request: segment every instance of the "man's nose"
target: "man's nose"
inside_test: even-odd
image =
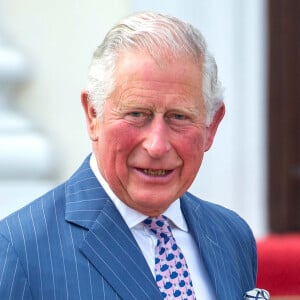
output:
[[[158,118],[156,119],[154,118],[149,125],[149,130],[147,131],[147,135],[145,138],[143,145],[144,149],[146,149],[150,156],[154,158],[160,158],[170,151],[171,147],[170,140],[170,134],[169,129],[164,119],[162,118]]]

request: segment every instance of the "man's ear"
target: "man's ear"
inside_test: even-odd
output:
[[[93,141],[97,141],[98,139],[98,127],[99,121],[95,110],[88,98],[88,94],[87,91],[83,90],[81,94],[81,102],[85,113],[87,126],[88,132],[91,140]]]
[[[223,118],[225,113],[225,107],[224,102],[215,114],[211,123],[206,129],[206,136],[205,151],[208,151],[212,145],[215,135],[219,125]]]

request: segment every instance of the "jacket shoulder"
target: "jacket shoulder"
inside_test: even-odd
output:
[[[0,221],[0,234],[16,246],[18,242],[23,242],[25,232],[27,236],[37,234],[43,223],[49,222],[48,218],[58,218],[57,214],[65,211],[62,209],[65,205],[64,197],[65,193],[65,184],[62,184],[46,193],[10,215],[6,217]]]
[[[182,199],[187,202],[187,206],[190,210],[195,212],[198,216],[200,218],[205,220],[209,219],[217,225],[223,225],[227,223],[234,228],[234,227],[238,227],[243,226],[252,236],[252,231],[247,223],[239,214],[232,210],[221,205],[211,202],[203,200],[190,193],[186,193]],[[231,231],[233,230],[228,230]]]
[[[220,280],[219,284],[224,287],[224,291],[227,291],[228,286],[236,286],[237,291],[242,295],[246,291],[255,287],[257,268],[257,263],[256,242],[252,231],[246,221],[233,211],[220,205],[202,200],[187,192],[182,198],[181,202],[184,214],[190,227],[192,233],[202,251],[208,266],[213,266],[216,268],[220,267],[223,275],[228,273],[227,277]],[[218,257],[217,263],[211,258],[212,248],[216,251],[215,257]],[[214,269],[210,267],[209,271],[212,277],[219,276]],[[225,263],[226,267],[223,267]]]
[[[232,210],[217,204],[203,200],[187,192],[182,199],[182,205],[188,217],[193,219],[194,224],[196,224],[197,230],[201,232],[201,234],[212,238],[217,236],[223,243],[229,247],[235,252],[237,256],[242,255],[242,253],[248,253],[249,257],[253,264],[253,269],[256,270],[257,259],[255,238],[251,229],[247,222],[242,217]]]
[[[24,234],[31,236],[35,233],[38,235],[39,231],[46,227],[42,225],[52,224],[56,224],[58,220],[65,220],[66,202],[66,195],[69,194],[75,197],[77,192],[76,188],[80,189],[81,185],[86,185],[86,178],[88,178],[91,171],[89,167],[89,155],[76,172],[65,182],[50,190],[43,195],[39,197],[20,209],[0,221],[0,234],[7,238],[9,240],[15,239],[17,241],[24,241]]]

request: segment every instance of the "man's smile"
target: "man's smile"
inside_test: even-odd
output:
[[[154,176],[164,176],[170,173],[171,171],[172,170],[160,169],[137,169],[147,175]]]

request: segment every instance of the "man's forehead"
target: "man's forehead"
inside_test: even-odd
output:
[[[147,49],[136,49],[126,49],[118,52],[116,59],[116,66],[117,66],[127,60],[131,61],[134,56],[134,62],[143,60],[145,66],[149,63],[155,63],[156,66],[162,69],[166,68],[172,64],[178,64],[181,62],[189,62],[193,64],[198,66],[196,67],[202,68],[203,58],[200,56],[196,58],[192,55],[188,54],[184,52],[172,52],[171,50],[162,48],[152,49],[151,50]]]

